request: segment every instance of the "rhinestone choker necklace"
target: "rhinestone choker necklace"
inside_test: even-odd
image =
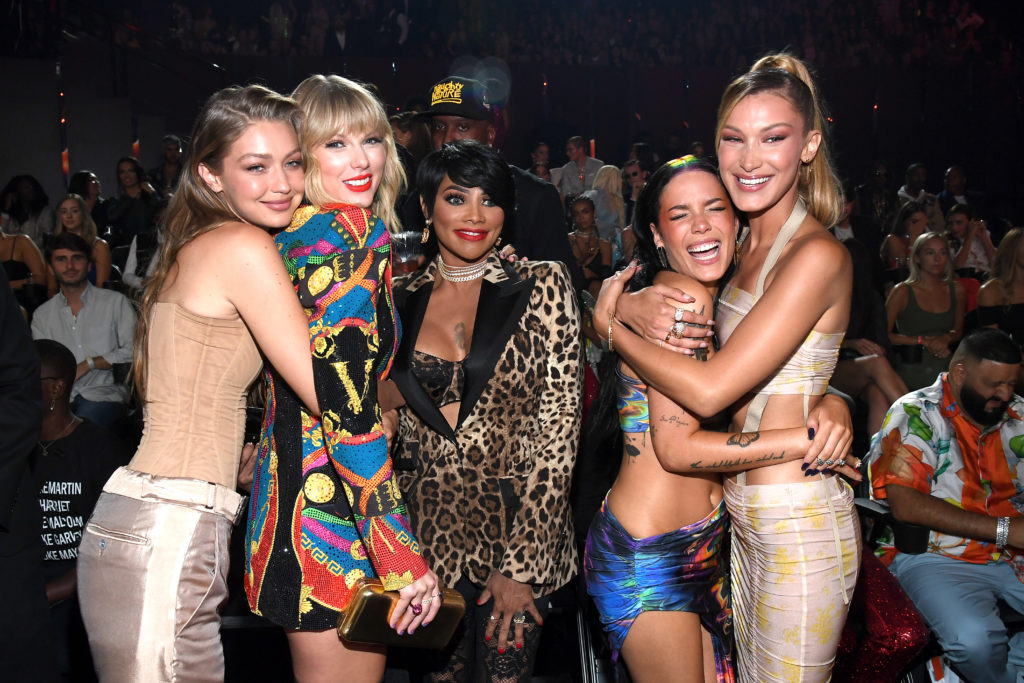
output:
[[[467,266],[460,266],[453,267],[446,265],[440,255],[437,256],[438,268],[442,278],[450,282],[468,282],[482,277],[487,265],[486,259],[482,260],[478,263]]]

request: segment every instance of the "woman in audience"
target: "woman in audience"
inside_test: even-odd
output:
[[[588,194],[594,200],[598,232],[601,238],[609,242],[612,246],[612,266],[617,267],[622,261],[622,233],[625,223],[625,209],[622,193],[622,177],[620,169],[611,165],[606,165],[599,170],[595,177],[593,188]]]
[[[683,310],[664,319],[686,296],[678,290],[657,285],[632,296],[618,297],[630,269],[607,281],[595,312],[595,328],[608,331],[615,347],[647,385],[698,414],[707,415],[734,406],[732,429],[746,433],[739,441],[753,443],[763,429],[793,428],[808,424],[815,439],[808,454],[811,469],[803,470],[797,461],[774,464],[726,478],[723,494],[732,520],[731,578],[739,681],[760,681],[796,678],[807,681],[827,681],[856,580],[860,553],[860,535],[850,487],[825,469],[837,463],[832,455],[820,457],[821,448],[843,437],[843,453],[849,448],[849,429],[838,436],[811,411],[818,407],[833,370],[849,312],[851,267],[845,249],[822,227],[834,225],[842,209],[841,193],[828,156],[826,120],[805,64],[785,54],[765,57],[728,86],[719,109],[717,137],[722,177],[731,199],[749,218],[751,232],[740,248],[738,269],[721,294],[717,327],[725,345],[705,363],[695,363],[678,354],[655,350],[635,329],[665,344],[675,329],[672,321],[708,322]],[[710,259],[710,248],[702,246],[694,251]]]
[[[302,169],[296,130],[301,114],[293,101],[257,85],[215,92],[200,112],[190,137],[189,160],[167,212],[165,240],[156,269],[142,298],[135,349],[135,381],[145,404],[145,427],[141,444],[128,466],[117,470],[105,486],[80,543],[77,568],[80,602],[99,678],[113,681],[224,680],[224,666],[217,611],[227,596],[228,540],[243,499],[234,491],[243,436],[246,389],[260,371],[262,353],[288,381],[304,404],[317,407],[305,316],[267,230],[285,228],[302,197]]]
[[[427,267],[396,282],[396,302],[407,329],[395,362],[395,380],[407,403],[401,411],[397,462],[403,462],[400,479],[423,550],[446,584],[462,592],[468,606],[462,630],[441,657],[426,661],[432,680],[529,681],[549,604],[548,596],[573,578],[577,564],[568,499],[578,443],[583,372],[579,317],[566,266],[556,262],[520,262],[510,265],[500,260],[495,248],[499,239],[515,242],[515,186],[511,169],[491,147],[465,140],[444,145],[423,160],[416,177],[423,209],[438,255]]]
[[[30,175],[19,175],[11,179],[0,194],[0,229],[9,234],[24,234],[41,247],[53,224],[53,213],[48,204],[48,198],[42,186],[36,178]]]
[[[416,165],[431,151],[432,143],[429,129],[426,123],[414,118],[416,113],[412,111],[392,115],[389,120],[393,133],[396,142],[406,148],[412,156]]]
[[[83,197],[76,194],[69,194],[58,204],[56,224],[52,234],[68,232],[78,235],[91,245],[91,257],[92,267],[89,273],[89,282],[98,287],[102,287],[109,278],[111,269],[111,251],[107,242],[97,236],[97,229]],[[50,296],[55,295],[58,287],[51,271],[49,276],[48,287]]]
[[[433,619],[439,606],[437,576],[429,570],[405,513],[405,505],[395,483],[378,393],[378,381],[386,378],[400,336],[391,296],[391,245],[387,226],[398,228],[394,206],[406,180],[383,106],[366,87],[342,77],[315,75],[301,82],[292,95],[305,115],[299,127],[307,201],[274,243],[306,312],[321,419],[306,410],[289,389],[293,382],[275,367],[268,372],[265,420],[254,475],[246,551],[245,585],[251,609],[286,629],[295,677],[300,681],[336,680],[342,671],[347,681],[380,681],[385,667],[384,647],[348,644],[335,631],[339,616],[359,578],[379,578],[385,590],[400,591],[401,597],[390,624],[404,634]]]
[[[937,375],[947,369],[952,344],[962,338],[965,309],[965,292],[963,286],[952,279],[952,260],[947,240],[937,232],[925,232],[912,245],[909,262],[910,272],[906,280],[896,285],[885,301],[890,344],[902,346],[899,350],[901,359],[897,371],[910,391],[934,384]]]
[[[153,214],[161,197],[158,192],[149,181],[146,172],[135,157],[127,156],[119,159],[116,167],[119,195],[109,203],[107,209],[107,219],[113,230],[114,246],[129,244],[135,235],[148,229],[151,224]]]
[[[549,164],[537,162],[530,167],[529,172],[546,181],[551,182],[551,174]]]
[[[911,249],[917,238],[928,229],[928,217],[925,208],[921,204],[912,201],[903,205],[897,213],[889,234],[883,241],[880,250],[880,254],[886,274],[887,281],[892,285],[905,279],[908,270],[908,262]]]
[[[23,234],[10,234],[0,229],[0,253],[3,259],[2,264],[7,277],[20,305],[30,312],[45,300],[45,285],[47,272],[41,252],[31,238]]]
[[[687,680],[734,681],[726,538],[728,523],[719,472],[761,467],[804,458],[811,444],[805,426],[763,432],[756,441],[750,435],[701,430],[701,416],[690,412],[636,378],[635,372],[624,359],[605,381],[614,385],[624,446],[618,477],[591,527],[584,564],[589,587],[614,650],[621,650],[633,681]],[[732,262],[739,222],[715,168],[691,155],[666,163],[651,176],[638,201],[636,226],[638,269],[632,284],[643,287],[658,282],[692,293],[696,300],[685,308],[697,313],[710,311],[721,279]],[[595,410],[603,415],[613,394],[606,387]],[[714,352],[709,348],[697,358],[703,361]]]
[[[570,206],[573,223],[573,230],[568,237],[573,255],[583,274],[584,289],[596,297],[600,291],[602,279],[611,272],[613,250],[610,242],[601,237],[597,227],[595,201],[585,193],[575,198]]]
[[[69,181],[68,190],[69,194],[77,194],[84,199],[99,233],[105,232],[107,225],[107,215],[108,201],[102,197],[102,185],[94,172],[87,170],[82,170],[72,175]]]
[[[1001,329],[1011,335],[1018,344],[1024,344],[1024,228],[1015,228],[1006,233],[1000,242],[992,262],[991,277],[981,288],[978,295],[978,320],[979,324]],[[1024,386],[1024,372],[1022,374],[1018,390]]]

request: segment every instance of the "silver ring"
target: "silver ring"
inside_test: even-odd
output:
[[[677,322],[681,322],[685,311],[685,309],[681,307],[676,307],[674,315],[674,320]]]
[[[497,621],[498,619],[499,618],[492,613],[493,614],[489,615],[489,620],[493,621]]]
[[[835,461],[832,459],[828,459],[825,461],[825,465],[829,467],[830,467],[833,465]]]
[[[421,604],[425,607],[429,605],[433,598],[433,596],[428,596],[422,600]]]
[[[687,325],[687,323],[683,322],[675,322],[670,329],[670,335],[675,338],[680,339],[684,337]]]
[[[512,622],[515,624],[524,624],[526,620],[526,616],[525,612],[518,612],[513,615]]]
[[[816,459],[816,463],[820,466],[824,466],[827,462],[819,457],[817,458]]]
[[[839,466],[846,466],[846,461],[842,459],[839,460],[835,463]]]

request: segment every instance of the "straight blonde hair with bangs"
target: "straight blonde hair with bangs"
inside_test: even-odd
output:
[[[292,95],[306,116],[299,128],[299,138],[305,172],[305,192],[307,200],[318,206],[338,202],[324,190],[320,166],[312,150],[340,133],[374,133],[385,142],[385,161],[383,174],[371,207],[372,211],[381,218],[392,233],[400,231],[401,227],[395,206],[407,183],[406,174],[399,160],[391,126],[381,103],[367,87],[353,80],[332,74],[310,76],[298,85]]]

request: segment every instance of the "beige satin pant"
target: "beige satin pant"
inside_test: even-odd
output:
[[[737,680],[743,683],[804,682],[828,682],[860,566],[861,536],[851,488],[837,476],[819,477],[797,484],[745,485],[726,479],[724,496],[732,521],[730,572],[737,661]]]
[[[197,480],[160,477],[121,468],[111,476],[84,531],[78,554],[78,589],[82,614],[100,681],[129,682],[176,681],[222,681],[225,675],[218,609],[227,598],[228,541],[242,498],[225,487]]]

